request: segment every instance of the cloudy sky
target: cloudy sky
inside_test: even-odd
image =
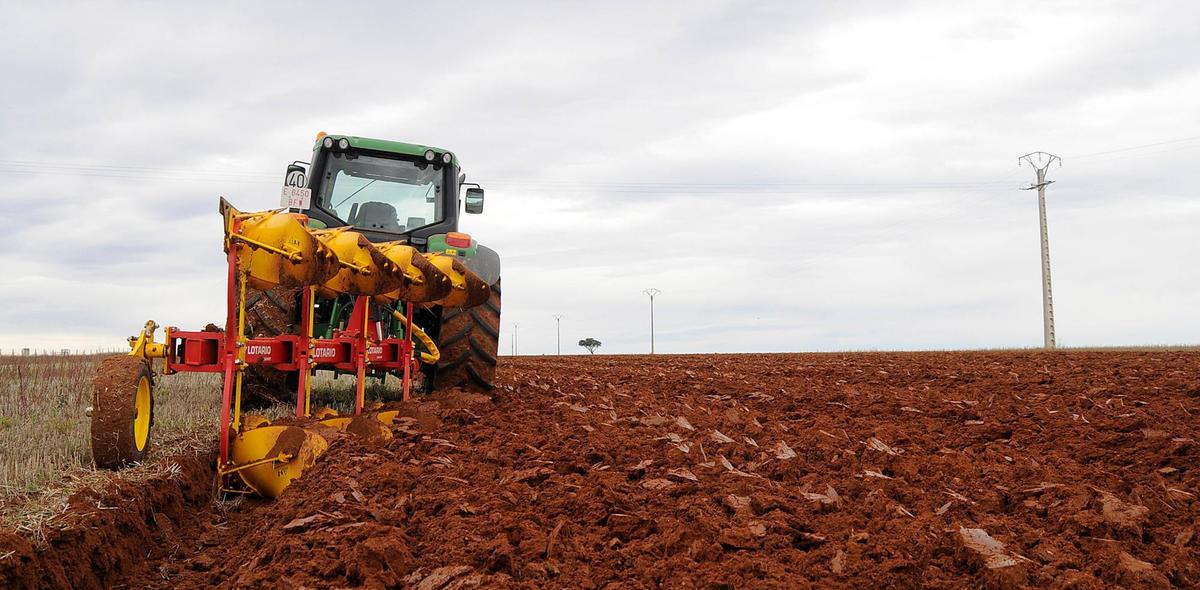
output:
[[[1048,194],[1058,341],[1069,346],[1200,342],[1200,37],[1196,2],[842,2],[222,3],[4,3],[0,106],[0,197],[9,225],[0,247],[0,348],[117,347],[147,319],[193,328],[223,317],[223,264],[217,198],[223,195],[245,211],[276,206],[284,165],[307,156],[317,130],[445,146],[460,155],[469,178],[488,188],[485,215],[468,217],[463,227],[504,257],[503,352],[511,351],[514,322],[522,355],[554,352],[554,314],[561,312],[564,353],[586,336],[603,341],[601,352],[639,352],[649,349],[648,287],[657,287],[657,347],[660,352],[836,350],[1038,346],[1042,336],[1036,192],[1020,190],[1035,174],[1016,157],[1040,149],[1062,156]]]

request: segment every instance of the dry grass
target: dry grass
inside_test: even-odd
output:
[[[354,375],[336,375],[330,371],[317,371],[312,382],[312,408],[327,407],[337,410],[340,414],[353,412],[356,388]],[[402,382],[399,378],[389,375],[384,382],[375,377],[368,377],[365,390],[365,398],[370,401],[399,401],[402,397]]]
[[[8,494],[0,500],[0,526],[9,527],[26,535],[37,544],[44,544],[48,530],[69,527],[67,510],[70,497],[76,492],[86,488],[97,490],[106,489],[113,480],[118,479],[128,482],[146,482],[156,479],[177,477],[181,471],[180,466],[164,456],[170,453],[203,452],[211,447],[211,439],[194,436],[186,437],[180,436],[173,439],[160,455],[164,455],[161,460],[136,465],[120,471],[100,470],[85,466],[68,468],[53,482],[35,491]]]
[[[221,376],[209,373],[182,373],[157,380],[155,391],[155,421],[150,458],[146,463],[116,472],[95,469],[91,462],[89,420],[85,411],[92,402],[92,379],[96,367],[107,355],[52,355],[12,356],[0,355],[0,523],[27,532],[33,539],[42,539],[45,528],[55,526],[72,493],[84,488],[102,489],[114,477],[130,480],[167,476],[175,466],[165,459],[180,453],[210,451],[217,441]],[[353,378],[334,379],[330,373],[320,372],[314,383],[314,403],[347,412],[353,405]],[[272,418],[293,413],[291,406],[281,406],[253,412]],[[389,380],[388,386],[398,391],[398,381]],[[378,381],[373,379],[369,388],[378,389]]]
[[[78,468],[90,468],[89,420],[85,411],[91,403],[93,371],[104,355],[90,356],[60,356],[0,357],[0,494],[7,495],[38,491],[62,477],[65,472]],[[161,380],[155,392],[155,429],[152,456],[171,452],[172,441],[180,437],[189,438],[199,432],[213,433],[216,428],[220,377],[210,374],[186,374]]]
[[[93,372],[105,355],[67,356],[0,356],[0,499],[18,493],[35,492],[61,478],[68,470],[91,467],[88,408],[91,403]],[[181,373],[157,380],[155,391],[155,428],[153,436],[152,457],[170,455],[174,439],[201,436],[216,440],[221,380],[219,375],[208,373]],[[344,376],[335,380],[329,372],[319,372],[314,382],[314,403],[346,411],[352,407],[354,378]],[[279,407],[254,411],[272,418],[291,413],[291,407]],[[388,387],[398,391],[399,381],[389,377]],[[368,387],[376,396],[379,385],[373,378]]]
[[[105,355],[78,356],[0,356],[0,522],[32,533],[34,539],[65,508],[68,496],[84,487],[102,488],[116,473],[93,468],[90,451],[89,419],[85,411],[91,403],[93,372]],[[213,374],[184,374],[161,380],[155,392],[155,427],[149,462],[119,472],[124,480],[170,475],[171,463],[159,460],[183,452],[208,450],[213,446],[218,417],[220,377]]]

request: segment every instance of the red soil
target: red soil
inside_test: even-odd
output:
[[[67,511],[55,519],[44,546],[36,546],[17,531],[0,529],[0,588],[110,588],[129,578],[133,571],[141,573],[147,556],[164,555],[164,545],[176,541],[194,526],[197,512],[208,513],[211,504],[215,457],[188,455],[162,459],[171,469],[160,469],[162,474],[142,481],[116,480],[105,490],[85,489],[70,498]]]
[[[70,579],[78,587],[109,585],[119,579],[133,587],[408,587],[432,589],[491,587],[639,588],[832,587],[1195,587],[1200,584],[1200,442],[1200,353],[1188,352],[955,353],[522,358],[502,361],[499,388],[491,397],[456,393],[408,404],[392,428],[395,437],[382,445],[344,436],[276,502],[250,501],[224,513],[202,502],[167,535],[144,522],[108,519],[91,532],[128,548],[120,533],[146,546],[147,561],[122,561],[118,574]],[[20,554],[26,565],[71,560],[79,570],[104,567],[95,552],[80,556],[59,542],[48,551]],[[38,586],[10,560],[0,560],[0,585]],[[0,535],[0,556],[12,541]],[[61,587],[62,576],[41,583]]]

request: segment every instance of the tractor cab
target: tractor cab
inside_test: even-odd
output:
[[[416,246],[426,246],[431,239],[459,230],[460,190],[465,188],[465,213],[482,213],[484,192],[478,185],[466,183],[457,158],[452,152],[435,147],[350,136],[335,136],[322,133],[317,136],[311,166],[298,161],[287,168],[281,205],[309,216],[311,224],[316,227],[350,226],[373,242],[405,241]]]

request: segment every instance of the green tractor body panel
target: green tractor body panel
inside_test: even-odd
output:
[[[344,137],[349,141],[352,148],[419,157],[423,156],[427,151],[432,150],[439,155],[450,151],[437,147],[386,140],[353,136],[335,135],[328,135],[336,140]],[[451,152],[454,164],[457,168],[459,164],[458,157]],[[320,139],[315,144],[320,146]]]
[[[433,253],[445,253],[466,258],[474,257],[478,253],[479,245],[475,239],[471,238],[469,247],[457,247],[448,245],[446,241],[447,234],[438,234],[430,236],[427,245],[427,251]]]

